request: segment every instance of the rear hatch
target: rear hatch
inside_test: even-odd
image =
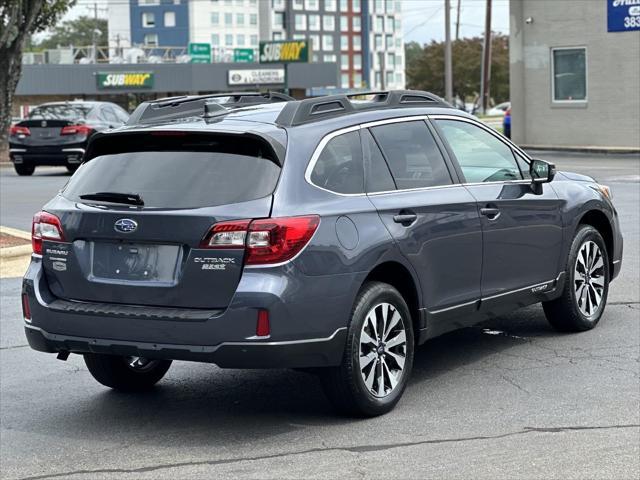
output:
[[[272,196],[282,168],[266,142],[237,135],[212,137],[175,134],[169,132],[157,138],[112,139],[114,145],[123,145],[145,150],[122,152],[114,149],[83,164],[57,198],[46,206],[46,210],[60,218],[64,242],[45,241],[43,247],[44,270],[52,293],[60,298],[84,301],[171,307],[219,309],[229,305],[240,279],[244,257],[244,248],[208,248],[207,235],[213,225],[222,221],[270,217]],[[127,194],[132,198],[121,200],[121,194]]]
[[[83,105],[55,105],[43,105],[33,110],[27,119],[16,124],[16,126],[28,128],[29,135],[22,134],[11,139],[27,146],[41,147],[76,143],[85,139],[88,133],[83,128],[80,133],[72,129],[63,130],[67,127],[75,125],[84,125],[91,109]]]

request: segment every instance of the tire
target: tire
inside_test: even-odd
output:
[[[89,371],[96,380],[103,385],[119,391],[132,392],[148,390],[164,377],[172,362],[168,360],[151,360],[138,357],[127,357],[97,354],[84,354],[85,363]]]
[[[29,176],[33,174],[35,170],[35,166],[33,165],[21,164],[14,164],[14,168],[16,172],[19,176]]]
[[[543,302],[543,307],[546,317],[552,326],[559,331],[568,332],[579,332],[589,330],[595,327],[603,314],[608,295],[610,274],[608,254],[604,240],[598,231],[590,225],[582,225],[578,229],[571,246],[566,267],[566,279],[561,296],[553,301]]]
[[[369,282],[364,285],[357,296],[351,315],[344,355],[340,366],[324,369],[320,374],[324,391],[331,402],[340,413],[352,416],[371,417],[386,413],[393,409],[402,395],[411,373],[414,353],[414,338],[410,313],[405,301],[399,292],[392,286],[381,282]],[[362,357],[368,359],[361,370],[361,349],[368,353]],[[383,337],[380,344],[375,331],[379,332]],[[382,328],[384,323],[386,309],[386,328]],[[374,317],[376,323],[374,332],[373,321]],[[392,340],[395,345],[389,346]]]

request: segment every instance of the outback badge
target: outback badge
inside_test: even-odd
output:
[[[116,221],[114,225],[114,229],[119,232],[124,233],[129,233],[133,232],[137,229],[138,225],[136,221],[127,218],[123,218]]]

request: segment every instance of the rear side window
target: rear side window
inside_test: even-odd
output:
[[[243,202],[263,197],[274,192],[281,168],[269,159],[221,152],[157,151],[146,151],[103,155],[92,159],[81,167],[71,179],[63,192],[64,197],[80,202],[80,195],[102,192],[136,193],[142,196],[146,208],[194,208]]]
[[[391,124],[370,128],[386,159],[398,189],[408,189],[452,184],[452,180],[443,157],[431,133],[423,121],[412,121]]]
[[[314,166],[310,176],[311,182],[317,186],[337,193],[348,194],[364,193],[364,173],[362,151],[359,132],[355,131],[336,136],[326,144]]]
[[[361,131],[365,155],[367,159],[366,164],[366,189],[368,193],[391,191],[396,189],[393,178],[384,158],[377,144],[369,131],[365,129]]]

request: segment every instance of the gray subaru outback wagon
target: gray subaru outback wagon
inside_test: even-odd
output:
[[[539,301],[550,323],[561,332],[592,329],[603,315],[610,282],[620,271],[623,241],[609,189],[586,176],[555,171],[553,164],[532,158],[500,134],[427,92],[393,91],[358,96],[338,95],[297,101],[278,94],[243,94],[176,97],[141,104],[123,128],[94,135],[81,166],[66,186],[33,219],[33,258],[24,279],[22,297],[26,336],[32,348],[66,359],[70,353],[82,354],[94,379],[109,387],[130,392],[150,388],[164,376],[174,359],[207,362],[230,368],[302,368],[318,373],[329,398],[341,412],[369,416],[385,413],[395,406],[409,381],[416,346],[433,337]]]

